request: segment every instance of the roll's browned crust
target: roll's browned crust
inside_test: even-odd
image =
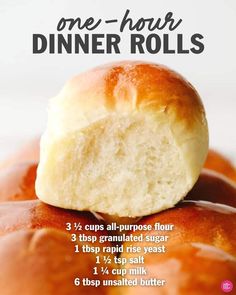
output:
[[[102,224],[92,213],[88,212],[80,212],[71,210],[67,210],[48,205],[44,203],[39,200],[32,200],[30,201],[6,202],[0,204],[0,235],[19,230],[26,229],[32,229],[53,228],[64,232],[81,234],[79,233],[86,233],[86,235],[102,235],[100,234],[107,235],[106,229],[96,231],[98,232],[93,231],[94,225],[101,226]],[[85,225],[91,225],[91,230],[85,230]],[[77,224],[79,226],[77,229]]]
[[[203,169],[198,180],[192,189],[188,194],[184,200],[194,200],[198,201],[200,200],[223,204],[234,207],[236,208],[236,184],[228,178],[221,174],[207,169]]]
[[[136,235],[152,235],[156,236],[161,235],[169,235],[168,240],[164,244],[167,248],[173,246],[185,243],[202,243],[217,247],[233,255],[236,255],[236,209],[232,207],[214,203],[201,201],[184,201],[176,206],[175,208],[163,211],[163,212],[145,217],[138,222],[140,224],[150,224],[153,228],[156,223],[164,224],[173,224],[174,226],[172,231],[165,230],[139,231],[132,234]],[[140,246],[148,245],[153,245],[153,242],[141,242],[140,241]],[[127,245],[132,244],[131,242],[127,242]],[[139,242],[136,242],[136,246],[138,246]]]
[[[147,275],[135,276],[139,279],[147,280],[151,279],[164,280],[163,286],[145,286],[125,287],[122,288],[122,294],[131,295],[144,295],[148,294],[153,295],[171,295],[175,294],[184,295],[206,295],[210,294],[219,295],[224,294],[221,288],[221,284],[226,280],[230,280],[234,286],[236,283],[236,258],[215,247],[200,243],[189,243],[185,244],[178,244],[170,248],[166,253],[156,255],[149,253],[145,255],[145,264],[137,264],[136,267],[146,267]],[[127,273],[126,278],[133,279],[136,277],[128,272],[135,266],[131,264],[126,264]],[[132,255],[124,254],[123,257],[129,258]]]
[[[131,287],[122,287],[123,294],[131,295],[138,294],[147,294],[170,295],[174,294],[183,295],[194,294],[192,295],[222,294],[221,284],[225,279],[230,280],[234,285],[236,281],[236,209],[229,206],[207,202],[184,201],[173,208],[160,213],[145,217],[137,223],[143,225],[152,225],[153,231],[143,230],[129,233],[135,236],[143,236],[143,241],[127,242],[123,243],[124,251],[120,256],[128,262],[125,267],[126,271],[125,278],[138,280],[137,286]],[[159,281],[160,286],[141,286],[141,278],[145,280],[155,279]],[[155,229],[155,224],[168,226],[173,225],[173,230],[163,230]],[[141,251],[137,253],[128,251],[128,247],[140,247]],[[146,274],[140,271],[141,275],[135,275],[133,271],[135,268],[140,269],[145,268]],[[145,240],[147,236],[160,239],[160,242],[150,241]],[[144,247],[159,248],[158,250],[146,252]],[[139,262],[138,257],[143,256],[145,261]],[[130,259],[138,261],[137,264],[130,263]],[[161,241],[161,236],[168,236]],[[162,280],[165,281],[163,285]]]
[[[229,159],[224,156],[223,154],[211,149],[210,149],[208,153],[204,167],[208,169],[213,170],[226,176],[232,180],[236,182],[236,168]]]
[[[177,116],[176,120],[183,121],[187,128],[191,128],[195,120],[200,120],[204,114],[203,106],[199,96],[193,86],[179,74],[165,66],[141,61],[124,61],[105,65],[97,67],[70,80],[66,85],[63,91],[76,99],[79,104],[79,100],[83,109],[90,110],[94,110],[98,107],[104,106],[104,108],[110,111],[118,111],[122,104],[127,110],[132,109],[136,110],[144,108],[156,111],[164,109],[167,112],[172,112]],[[83,100],[87,96],[87,101]],[[135,90],[135,97],[133,92]]]
[[[100,279],[111,278],[111,275],[100,275],[94,276],[92,272],[93,268],[96,263],[96,255],[92,253],[82,253],[84,252],[75,253],[74,244],[71,240],[69,235],[60,231],[53,229],[43,229],[39,230],[29,230],[19,231],[0,237],[0,259],[1,263],[0,282],[0,286],[1,294],[6,295],[14,295],[18,294],[31,295],[52,295],[56,294],[61,295],[73,295],[82,294],[87,295],[102,294],[113,294],[111,288],[106,288],[102,286],[96,288],[91,286],[87,287],[83,286],[82,281],[78,287],[74,283],[75,279],[86,277],[91,280]],[[102,260],[100,266],[106,267],[111,271],[112,265],[105,265]]]

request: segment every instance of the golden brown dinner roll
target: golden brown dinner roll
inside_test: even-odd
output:
[[[87,253],[81,252],[75,253],[75,245],[70,239],[68,234],[52,229],[43,229],[35,231],[31,230],[19,231],[0,237],[0,259],[1,263],[0,282],[0,286],[1,294],[6,295],[14,295],[18,294],[31,295],[55,295],[53,294],[62,295],[92,294],[111,294],[111,289],[103,286],[102,285],[96,288],[92,286],[83,286],[83,278],[87,278],[94,283],[98,280],[113,278],[111,271],[112,264],[105,264],[101,259],[100,267],[107,267],[109,274],[102,275],[100,271],[98,275],[93,275],[93,269],[96,265],[96,255],[93,253]],[[77,277],[80,279],[80,285],[76,286],[74,282],[78,283]]]
[[[223,155],[213,150],[209,150],[204,167],[208,169],[213,170],[217,172],[221,173],[228,177],[232,180],[236,181],[236,167],[231,163],[229,159],[228,159]]]
[[[27,162],[23,163],[18,163],[5,168],[0,170],[0,202],[11,201],[29,200],[37,198],[35,191],[35,184],[37,164],[33,162]]]
[[[39,200],[33,200],[29,201],[13,202],[0,203],[0,235],[2,235],[14,231],[24,229],[54,228],[63,231],[71,233],[84,233],[87,235],[94,235],[98,236],[102,234],[107,236],[107,232],[105,231],[105,227],[92,213],[88,212],[80,212],[71,210],[67,210],[48,205],[43,203]],[[76,228],[77,224],[80,227]],[[97,231],[94,231],[96,227]],[[67,224],[71,224],[71,226]]]
[[[206,295],[211,294],[218,295],[225,294],[222,290],[222,285],[227,283],[226,280],[233,284],[235,289],[236,281],[236,258],[215,247],[199,243],[180,244],[170,248],[165,254],[156,254],[150,253],[144,256],[145,261],[144,264],[136,264],[136,265],[128,263],[126,266],[127,273],[126,278],[131,279],[137,279],[138,285],[134,287],[124,287],[121,294],[132,295],[152,294],[159,295]],[[136,268],[143,268],[146,270],[147,274],[137,276],[133,275],[133,270]],[[134,258],[135,254],[126,254],[122,257],[129,259]],[[141,284],[150,284],[142,287]],[[229,294],[235,294],[233,292]]]
[[[192,189],[187,195],[185,199],[190,200],[201,200],[228,205],[236,208],[236,184],[225,177],[221,174],[207,169],[203,169],[197,182]]]
[[[155,246],[164,245],[167,251],[170,246],[173,246],[192,242],[208,244],[219,248],[233,255],[236,255],[236,209],[232,207],[214,203],[201,201],[184,201],[176,207],[171,209],[166,210],[160,213],[145,217],[136,224],[141,225],[148,225],[152,227],[150,231],[145,229],[129,233],[133,235],[139,235],[143,234],[144,238],[142,241],[137,241],[134,245],[144,247]],[[126,246],[134,244],[130,241],[126,242]],[[166,240],[162,237],[166,235],[169,237]],[[149,237],[156,236],[154,241]],[[158,249],[161,251],[165,249]]]
[[[39,137],[35,137],[35,138],[24,144],[20,149],[10,156],[5,160],[0,163],[0,169],[3,168],[9,167],[16,164],[30,162],[38,163],[39,161]]]
[[[155,64],[135,61],[127,61],[98,67],[80,75],[69,81],[59,95],[51,100],[49,110],[48,127],[41,140],[40,161],[36,183],[36,191],[39,198],[47,203],[65,208],[81,210],[90,210],[122,217],[132,217],[146,215],[171,207],[184,197],[197,180],[208,150],[208,130],[203,106],[200,98],[194,87],[180,75],[166,67]]]

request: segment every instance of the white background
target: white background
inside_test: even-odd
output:
[[[196,1],[182,0],[163,0],[129,1],[95,0],[91,1],[69,0],[42,0],[38,1],[30,0],[0,0],[0,156],[0,160],[33,136],[41,133],[46,123],[46,110],[48,99],[57,94],[66,80],[80,72],[92,67],[109,61],[129,59],[139,59],[148,60],[167,65],[183,74],[199,91],[206,109],[210,132],[210,145],[236,160],[236,18],[236,0],[200,0]],[[121,18],[128,7],[131,11],[131,16],[135,19],[142,17],[164,17],[168,11],[172,11],[177,19],[182,17],[183,21],[176,33],[183,33],[186,40],[194,33],[200,33],[204,35],[205,52],[199,55],[165,55],[161,53],[140,55],[131,55],[126,41],[127,35],[122,35],[122,55],[80,55],[72,54],[52,55],[46,54],[32,55],[32,33],[38,33],[47,34],[56,32],[56,25],[61,17],[80,17],[84,19],[90,16],[97,18]],[[96,32],[109,33],[117,33],[116,25],[111,24]]]

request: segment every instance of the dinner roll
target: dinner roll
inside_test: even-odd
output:
[[[203,169],[198,180],[192,189],[187,195],[185,199],[188,200],[201,200],[228,205],[236,208],[236,184],[228,178],[221,174],[207,169]]]
[[[163,236],[167,235],[168,239],[162,243],[168,252],[169,247],[192,242],[208,244],[219,248],[235,256],[236,256],[236,209],[232,207],[214,203],[201,201],[184,201],[176,207],[171,209],[166,210],[160,213],[145,217],[138,222],[138,224],[152,226],[152,230],[142,230],[129,233],[137,236],[142,234],[145,238],[144,241],[137,241],[134,246],[153,246],[158,245],[151,239],[146,240],[146,236]],[[125,247],[133,245],[133,241],[125,242]]]
[[[33,162],[25,162],[23,163],[17,163],[8,167],[3,168],[5,169],[0,169],[0,202],[11,201],[29,200],[37,198],[35,191],[35,183],[36,175],[37,163]]]
[[[72,242],[68,234],[52,229],[42,229],[34,231],[32,230],[19,231],[0,237],[0,259],[1,263],[0,282],[0,286],[1,294],[6,295],[14,295],[18,294],[31,295],[55,295],[78,295],[111,294],[111,288],[101,286],[96,288],[92,286],[83,286],[82,279],[87,278],[91,280],[101,279],[110,279],[114,277],[110,274],[101,275],[101,271],[97,276],[93,276],[93,269],[96,264],[96,255],[93,253],[87,253],[81,252],[75,253],[75,243]],[[107,267],[111,274],[112,264],[107,265],[101,260],[100,267]],[[74,282],[76,278],[80,278],[80,283],[77,287]]]
[[[215,247],[199,243],[187,243],[189,244],[178,245],[169,249],[165,254],[157,254],[149,253],[145,256],[145,260],[144,264],[139,264],[135,265],[131,264],[126,264],[127,273],[126,278],[131,279],[138,278],[138,285],[134,287],[123,286],[122,294],[131,295],[147,295],[145,294],[156,295],[210,295],[208,294],[220,295],[224,293],[222,290],[222,286],[227,283],[226,280],[235,286],[236,284],[236,258]],[[145,275],[136,276],[129,272],[136,267],[144,267],[147,272],[148,273]],[[152,279],[157,281],[159,280],[160,285],[158,286],[150,285],[150,281]],[[141,286],[141,279],[149,284],[148,286]],[[125,255],[124,254],[123,258],[135,257],[135,254]]]
[[[36,182],[36,191],[39,198],[44,202],[64,208],[80,210],[90,210],[122,217],[132,217],[146,215],[171,207],[184,197],[197,180],[208,150],[208,132],[204,109],[200,98],[193,86],[177,73],[163,66],[143,62],[127,61],[103,66],[93,69],[74,78],[66,84],[62,91],[50,101],[47,129],[41,139],[40,162]]]
[[[231,179],[231,180],[236,181],[236,167],[231,163],[229,159],[224,156],[224,155],[211,149],[210,149],[207,156],[204,166],[204,167],[208,169],[213,170],[222,174],[226,176]]]

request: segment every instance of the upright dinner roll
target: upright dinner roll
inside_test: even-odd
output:
[[[49,108],[48,123],[47,129],[41,140],[40,161],[36,183],[36,191],[39,198],[47,203],[61,207],[80,210],[92,210],[113,215],[131,217],[146,215],[171,207],[184,197],[197,180],[208,150],[208,130],[203,106],[199,96],[193,86],[177,73],[163,66],[142,62],[130,62],[126,61],[99,67],[79,75],[67,83],[59,95],[51,100]]]
[[[111,274],[112,263],[106,266],[102,259],[100,266],[108,269],[110,274],[101,275],[101,271],[97,276],[93,276],[93,268],[96,264],[96,255],[93,253],[83,253],[82,251],[75,253],[74,248],[74,244],[71,240],[69,235],[53,229],[43,229],[35,231],[30,230],[14,232],[0,238],[0,259],[1,263],[0,282],[1,295],[14,295],[18,294],[27,295],[79,295],[92,295],[96,294],[101,295],[110,294],[114,294],[111,287],[109,288],[102,286],[96,288],[91,286],[89,287],[83,286],[82,279],[87,278],[90,280],[100,280],[114,278]],[[81,282],[77,287],[74,282],[76,278],[80,278]]]

